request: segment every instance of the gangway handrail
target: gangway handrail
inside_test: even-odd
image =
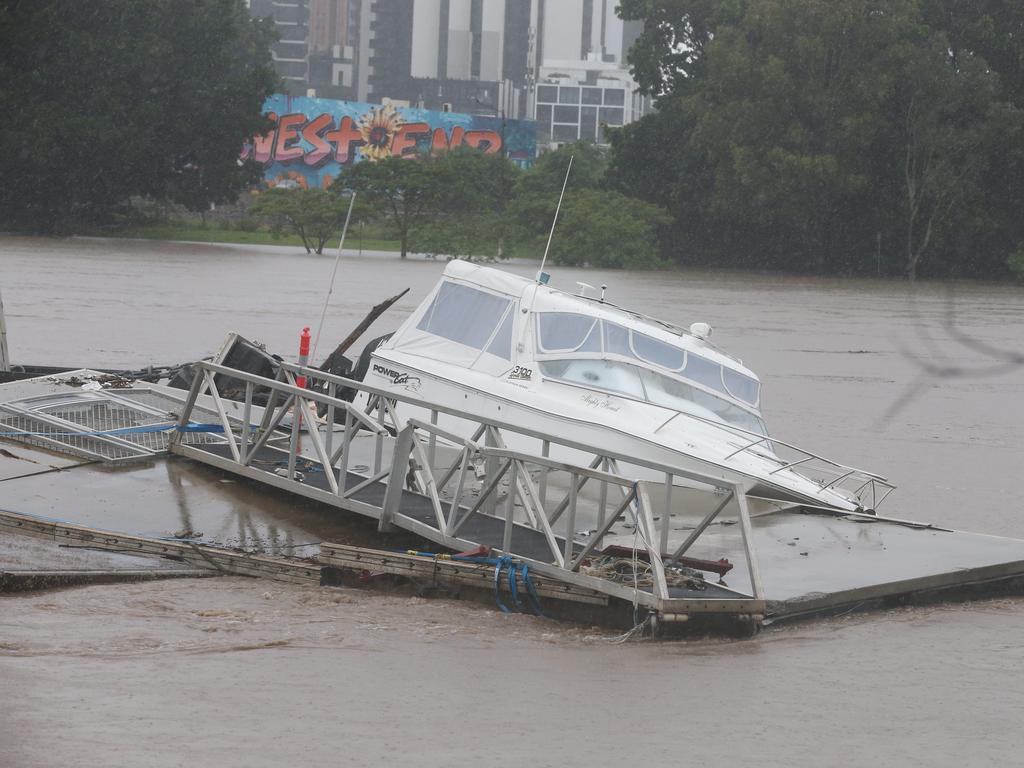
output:
[[[208,390],[216,405],[222,401],[216,380],[218,374],[246,383],[243,424],[229,424],[223,406],[217,408],[227,434],[220,439],[230,444],[228,455],[172,438],[172,451],[336,506],[375,517],[381,531],[395,524],[447,547],[466,548],[480,544],[459,534],[458,530],[473,514],[501,522],[501,546],[490,535],[489,546],[529,563],[531,569],[667,612],[684,610],[683,605],[701,605],[700,610],[739,610],[722,602],[737,599],[751,612],[763,611],[763,591],[758,574],[747,507],[740,482],[613,451],[394,392],[312,368],[283,363],[273,379],[209,361],[195,363],[192,385],[178,419],[187,421],[201,393]],[[730,598],[682,597],[668,586],[658,528],[664,543],[671,519],[671,493],[652,501],[648,483],[618,470],[620,459],[626,466],[661,471],[670,487],[676,475],[732,493],[742,529],[742,554],[750,573],[751,595],[723,586]],[[639,547],[651,568],[653,583],[648,588],[619,582],[580,571],[585,555],[594,551],[622,513],[629,515],[642,543]],[[288,469],[274,472],[248,464],[248,441],[254,438],[248,418],[256,385],[271,392],[263,417],[265,433],[272,433],[289,407],[293,413],[290,445],[274,448],[287,454]],[[356,488],[379,482],[384,486],[384,494],[358,499],[345,477],[351,428],[372,424],[376,454],[374,466]],[[455,445],[458,455],[441,483],[425,446],[446,432],[435,423],[440,412],[479,425],[471,439],[461,438]],[[324,485],[310,484],[296,474],[299,415],[306,424],[320,464],[328,472]],[[582,487],[588,480],[602,486],[597,527],[583,534],[576,527],[577,500]],[[326,386],[334,394],[339,386],[369,393],[376,404],[365,413],[344,399],[290,383],[296,373]],[[322,433],[313,403],[345,411],[345,445],[331,454],[329,443],[333,427]],[[570,475],[565,500],[547,503],[531,474],[531,467],[540,467],[542,479],[552,470]],[[490,465],[474,502],[466,507],[462,490],[472,460]],[[552,443],[596,456],[590,467],[554,459],[547,454]],[[544,536],[550,553],[517,546],[512,531],[523,528]],[[500,433],[515,433],[541,441],[542,447],[535,453],[507,448]],[[393,404],[403,402],[431,412],[431,423],[398,417]],[[430,505],[411,516],[405,507],[407,485]],[[624,500],[610,517],[605,514],[605,490],[617,486]],[[550,509],[565,510],[564,533],[559,541],[551,527],[558,516]],[[395,441],[388,446],[387,469],[381,460],[381,441],[388,435]],[[449,505],[440,495],[454,479],[458,483]],[[363,418],[358,425],[349,420],[357,410]],[[499,487],[499,481],[508,474],[507,493]],[[241,448],[234,442],[241,428]],[[517,520],[516,506],[526,517]],[[660,524],[654,521],[660,503]],[[486,445],[476,442],[486,435]]]
[[[593,452],[593,446],[558,435],[551,434],[498,419],[409,396],[306,366],[302,366],[282,361],[278,364],[294,373],[331,382],[341,387],[361,390],[386,399],[404,403],[428,410],[435,410],[451,416],[522,434],[586,452]],[[724,487],[725,483],[719,478],[677,466],[601,448],[602,455],[632,464],[683,477],[713,486]],[[223,374],[234,375],[235,370],[209,361],[202,361],[199,365]],[[257,376],[260,382],[270,381]],[[312,393],[316,390],[305,390]]]
[[[724,461],[764,443],[778,444],[802,454],[806,458],[787,463],[779,458],[780,467],[772,472],[772,474],[812,460],[820,461],[836,469],[841,479],[856,476],[876,481],[888,488],[895,489],[895,485],[891,484],[886,477],[870,471],[842,463],[771,435],[766,435],[685,411],[677,411],[654,430],[655,434],[680,416],[691,418],[730,433],[755,439],[724,457]],[[838,480],[834,480],[827,484],[818,484],[822,491],[831,488]]]
[[[296,374],[321,379],[343,387],[357,389],[389,399],[447,413],[452,416],[480,422],[550,440],[569,447],[587,450],[588,447],[560,437],[544,437],[543,433],[498,420],[434,403],[427,403],[422,399],[409,396],[306,366],[280,361],[279,366]],[[681,415],[703,422],[720,429],[758,439],[730,454],[727,459],[753,447],[762,442],[778,443],[811,459],[821,461],[838,470],[837,474],[852,472],[854,476],[878,483],[891,492],[897,487],[888,481],[886,477],[870,471],[843,464],[783,440],[686,412],[678,411],[656,429],[655,433]],[[707,482],[699,477],[689,475],[681,468],[628,456],[607,451],[606,455],[663,472],[668,472],[702,482]],[[824,484],[807,477],[822,490],[830,489],[834,483]],[[789,468],[793,464],[781,461],[780,471]]]

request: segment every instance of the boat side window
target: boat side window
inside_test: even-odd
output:
[[[562,312],[545,312],[538,315],[538,321],[541,350],[545,352],[575,352],[586,346],[585,351],[600,351],[600,341],[599,332],[597,319],[582,314]]]
[[[582,359],[541,360],[538,365],[543,376],[593,389],[622,395],[707,419],[718,420],[757,434],[767,435],[765,424],[758,416],[734,404],[690,384],[645,368],[614,360]]]
[[[632,347],[635,356],[641,360],[676,372],[683,368],[685,361],[685,350],[634,330],[631,335]]]
[[[693,413],[706,418],[715,418],[743,429],[763,435],[768,435],[763,420],[740,407],[712,394],[675,379],[642,368],[641,375],[649,402],[676,410]]]
[[[629,340],[629,330],[623,326],[613,323],[607,321],[603,321],[605,337],[605,352],[621,355],[627,357],[632,357],[633,355]]]
[[[506,311],[505,317],[491,342],[488,346],[486,352],[495,356],[503,358],[507,360],[511,360],[511,353],[514,309]]]
[[[752,406],[757,406],[759,398],[759,381],[727,367],[723,367],[723,379],[727,392],[737,399],[747,403]]]
[[[418,329],[479,350],[484,348],[511,303],[508,299],[453,282],[444,282],[427,311],[417,325]]]
[[[722,379],[722,366],[696,354],[690,353],[687,357],[686,364],[683,375],[691,380],[715,390],[724,392],[725,388]]]
[[[644,392],[637,367],[613,361],[594,359],[545,360],[539,363],[542,375],[591,388],[622,394],[639,399],[644,399]]]
[[[592,328],[581,346],[575,351],[580,352],[586,352],[601,353],[602,349],[601,330],[601,326],[600,322],[595,322]]]

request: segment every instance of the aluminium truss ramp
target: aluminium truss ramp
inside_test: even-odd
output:
[[[381,530],[396,528],[415,533],[444,548],[460,551],[482,544],[520,560],[549,581],[607,596],[610,607],[633,604],[677,627],[698,628],[705,621],[725,622],[742,634],[761,623],[901,603],[1024,592],[1024,541],[962,532],[904,520],[793,507],[751,514],[744,498],[718,481],[700,505],[671,479],[702,479],[672,466],[647,465],[670,480],[662,486],[636,480],[637,460],[618,455],[610,447],[578,445],[563,437],[525,432],[518,427],[407,398],[425,414],[423,420],[398,419],[394,405],[405,397],[318,371],[282,363],[274,379],[212,363],[199,363],[190,393],[153,384],[106,392],[82,391],[50,378],[0,385],[0,432],[43,433],[8,437],[10,478],[99,459],[115,464],[171,453],[377,521]],[[645,578],[619,578],[593,567],[610,549],[621,550],[632,548]],[[477,421],[472,436],[449,434],[437,423],[448,416]],[[140,439],[96,445],[101,433],[136,429]],[[345,388],[363,391],[370,399],[362,409],[334,396]],[[584,457],[574,464],[551,460],[549,449],[561,445]],[[708,569],[700,579],[674,565],[688,556]],[[191,423],[219,425],[219,432],[189,432],[162,428]],[[243,399],[238,402],[221,397],[217,384],[227,380]],[[513,436],[532,438],[536,449],[509,450]],[[724,557],[731,568],[720,583],[710,567]],[[297,375],[307,376],[316,389],[300,389],[293,384]],[[43,448],[69,457],[44,461]],[[256,390],[270,397],[265,406],[252,401]]]
[[[608,446],[589,446],[407,397],[427,417],[399,419],[394,406],[406,397],[309,368],[282,363],[275,380],[208,363],[198,366],[189,403],[202,395],[218,400],[215,378],[229,375],[244,383],[247,394],[257,386],[272,393],[260,424],[225,429],[214,441],[192,446],[172,437],[171,452],[376,520],[382,531],[397,526],[455,551],[483,545],[520,560],[544,575],[635,603],[670,621],[714,615],[752,624],[906,602],[1024,592],[1024,541],[955,531],[893,518],[790,506],[751,516],[745,496],[722,482],[675,467],[651,464],[643,467],[666,475],[662,486],[634,479],[641,460],[618,455]],[[614,542],[618,551],[632,530],[634,556],[650,565],[646,584],[606,578],[587,566]],[[690,554],[711,563],[724,555],[734,567],[723,581],[680,578],[675,562]],[[692,501],[674,482],[680,478],[713,486],[699,511],[678,510]],[[558,444],[594,459],[573,464],[550,460],[550,448]],[[437,425],[446,415],[476,425],[472,437],[447,432]],[[333,396],[344,387],[368,394],[365,410]],[[536,451],[508,450],[511,436],[534,438]],[[267,437],[290,424],[290,441],[271,448]],[[584,489],[600,501],[597,512],[584,510]],[[306,376],[313,389],[295,387],[296,376]],[[552,495],[555,477],[561,477],[560,491]]]
[[[472,440],[449,433],[432,423],[397,418],[391,397],[364,384],[310,369],[306,377],[314,389],[295,387],[295,373],[283,362],[275,380],[209,362],[194,365],[195,381],[181,415],[181,424],[192,418],[192,405],[201,396],[211,397],[218,411],[226,410],[216,382],[227,379],[244,383],[243,417],[238,425],[225,422],[223,433],[202,444],[188,444],[173,434],[169,451],[346,511],[374,518],[381,530],[404,529],[455,552],[483,547],[525,563],[533,572],[638,605],[668,621],[687,621],[696,614],[717,614],[738,622],[757,622],[765,610],[755,563],[748,546],[750,525],[744,497],[728,487],[722,490],[716,515],[728,506],[735,512],[741,538],[737,562],[746,567],[746,592],[667,562],[657,543],[663,538],[654,517],[669,523],[669,515],[658,514],[647,484],[636,480],[616,464],[626,458],[593,447],[571,444],[595,455],[589,465],[552,461],[541,444],[565,443],[560,437],[529,433],[539,443],[537,452],[509,451],[505,438],[524,431],[512,425],[478,418]],[[607,536],[621,522],[635,532],[634,559],[641,564],[625,579],[593,570]],[[365,391],[376,399],[367,411],[333,395],[341,387]],[[590,484],[603,498],[597,518],[585,519],[582,489]],[[252,425],[252,394],[257,388],[270,394],[260,422]],[[652,465],[658,471],[720,486],[722,482],[675,468]],[[557,473],[567,482],[560,500],[545,480]],[[273,436],[291,432],[287,447],[271,446]],[[438,466],[443,445],[448,454],[443,467]],[[476,419],[473,415],[447,411],[463,419]],[[338,433],[326,426],[339,422]],[[327,419],[318,419],[318,406]]]

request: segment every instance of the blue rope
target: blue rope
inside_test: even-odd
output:
[[[529,574],[529,566],[525,563],[521,565],[520,570],[525,587],[526,586],[532,609],[535,615],[542,617],[544,616],[535,587]]]
[[[519,564],[513,563],[509,565],[508,578],[508,583],[513,605],[517,611],[522,612],[524,607],[518,595],[518,580]]]
[[[507,562],[511,574],[515,565],[511,562],[511,558],[507,555],[498,559],[495,567],[494,580],[494,584],[495,598],[497,606],[503,613],[509,613],[513,612],[502,602],[500,595],[500,579],[503,567]]]
[[[0,437],[28,437],[32,436],[55,437],[113,436],[164,432],[174,430],[182,432],[217,433],[223,433],[224,429],[222,425],[210,424],[191,423],[181,426],[174,424],[152,425],[122,428],[110,430],[81,432],[40,432],[22,431],[0,432]]]
[[[499,558],[476,556],[451,555],[450,560],[494,566],[494,588],[496,605],[503,613],[513,613],[512,609],[503,602],[500,595],[502,574],[505,573],[514,609],[520,612],[525,612],[525,606],[519,595],[518,579],[521,578],[526,589],[531,611],[542,618],[544,615],[535,586],[530,576],[528,564],[515,562],[511,556],[506,555]],[[397,549],[392,551],[437,559],[437,553]]]

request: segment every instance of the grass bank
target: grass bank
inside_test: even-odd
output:
[[[275,234],[267,230],[234,228],[216,224],[202,224],[186,222],[165,222],[161,223],[123,228],[112,234],[117,237],[173,241],[192,241],[199,242],[288,246],[303,247],[301,238],[292,234]],[[362,238],[358,229],[351,229],[346,238],[346,250],[400,251],[400,243],[396,240],[369,238]],[[338,245],[338,238],[334,238],[325,245],[325,250],[336,249]]]

